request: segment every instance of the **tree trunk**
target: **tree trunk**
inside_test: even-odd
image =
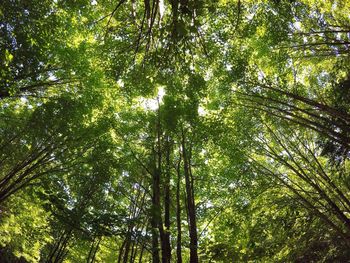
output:
[[[181,161],[181,157],[180,159],[177,168],[177,179],[176,198],[176,212],[177,232],[177,247],[176,251],[177,257],[177,261],[178,263],[182,263],[182,251],[181,242],[182,244],[181,235],[181,213],[180,194],[180,190],[181,174],[180,169]]]
[[[153,190],[152,203],[151,215],[152,239],[152,262],[154,263],[158,263],[160,262],[159,253],[159,237],[158,239],[159,234],[158,233],[160,208],[159,203],[159,176],[158,169],[155,169],[154,173],[152,186]]]
[[[198,244],[197,235],[196,218],[195,209],[194,192],[193,185],[193,180],[191,179],[191,175],[188,154],[186,150],[185,137],[184,132],[182,132],[182,149],[184,165],[184,172],[186,189],[187,207],[189,218],[189,225],[190,247],[190,263],[198,263],[198,255],[197,248]]]
[[[170,234],[170,201],[171,203],[170,196],[170,143],[169,138],[168,136],[166,143],[166,168],[164,190],[164,226],[165,226],[163,242],[163,253],[165,254],[163,257],[163,262],[166,263],[170,263],[171,261],[171,255]]]
[[[129,254],[131,242],[132,229],[133,228],[129,227],[127,234],[125,245],[125,247],[123,259],[123,263],[127,263],[128,261]]]

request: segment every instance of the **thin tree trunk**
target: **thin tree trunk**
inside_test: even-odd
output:
[[[123,263],[127,263],[130,249],[132,230],[131,227],[129,227],[126,238],[124,254],[123,259]]]
[[[87,263],[90,263],[90,259],[92,254],[94,250],[95,243],[96,237],[94,237],[93,242],[92,240],[91,245],[87,259]]]
[[[87,263],[93,263],[95,260],[97,251],[98,251],[100,243],[102,239],[102,237],[99,237],[97,241],[95,237],[92,243],[90,251],[88,256]],[[98,242],[95,242],[96,241]]]
[[[198,263],[198,255],[197,248],[198,244],[197,235],[196,218],[195,209],[195,202],[193,196],[194,191],[193,186],[193,182],[191,179],[191,175],[189,163],[189,159],[188,154],[186,149],[185,138],[184,132],[182,132],[182,148],[184,164],[184,171],[186,190],[187,203],[187,207],[189,218],[189,225],[190,247],[190,262],[193,263]]]
[[[178,263],[182,263],[182,251],[181,242],[182,244],[181,235],[181,213],[180,194],[180,190],[181,174],[180,169],[181,161],[181,157],[180,159],[177,168],[177,179],[176,198],[176,212],[177,232],[177,249],[176,247],[177,261]]]
[[[129,260],[130,263],[134,262],[134,257],[136,253],[134,252],[138,249],[136,248],[135,250],[135,242],[133,242],[132,245],[130,256],[130,262]]]
[[[145,246],[143,242],[142,244],[139,258],[139,263],[142,263],[143,253]]]
[[[117,262],[120,263],[121,262],[124,249],[124,247],[126,243],[126,239],[125,239],[119,249],[118,260]]]
[[[159,251],[159,236],[162,237],[162,233],[160,232],[162,225],[160,222],[161,217],[160,196],[160,174],[159,159],[158,162],[158,166],[157,163],[157,157],[162,158],[159,156],[160,152],[159,151],[156,158],[156,152],[154,149],[154,165],[152,183],[152,188],[153,192],[152,197],[151,222],[152,232],[151,230],[152,236],[152,262],[154,263],[158,263],[160,262]]]
[[[164,233],[163,247],[164,245],[163,253],[165,253],[164,259],[163,263],[170,263],[171,259],[171,255],[170,234],[170,201],[171,203],[170,196],[170,143],[169,138],[168,136],[166,143],[166,171],[165,175],[166,175],[165,181],[164,192],[164,224],[165,228]]]

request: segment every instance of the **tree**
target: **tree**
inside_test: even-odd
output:
[[[3,1],[0,5],[0,135],[0,262],[164,262],[347,262],[350,235],[349,158],[350,137],[349,124],[349,5],[344,1],[255,1],[133,0],[59,1]]]

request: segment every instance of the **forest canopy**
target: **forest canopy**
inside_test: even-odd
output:
[[[350,262],[350,2],[346,0],[39,0],[2,0],[0,8],[0,262],[94,263],[171,262]]]

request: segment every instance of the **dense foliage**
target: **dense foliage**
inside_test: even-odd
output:
[[[350,2],[346,0],[273,0],[71,0],[5,0],[0,4],[0,262],[124,262],[350,262]]]

